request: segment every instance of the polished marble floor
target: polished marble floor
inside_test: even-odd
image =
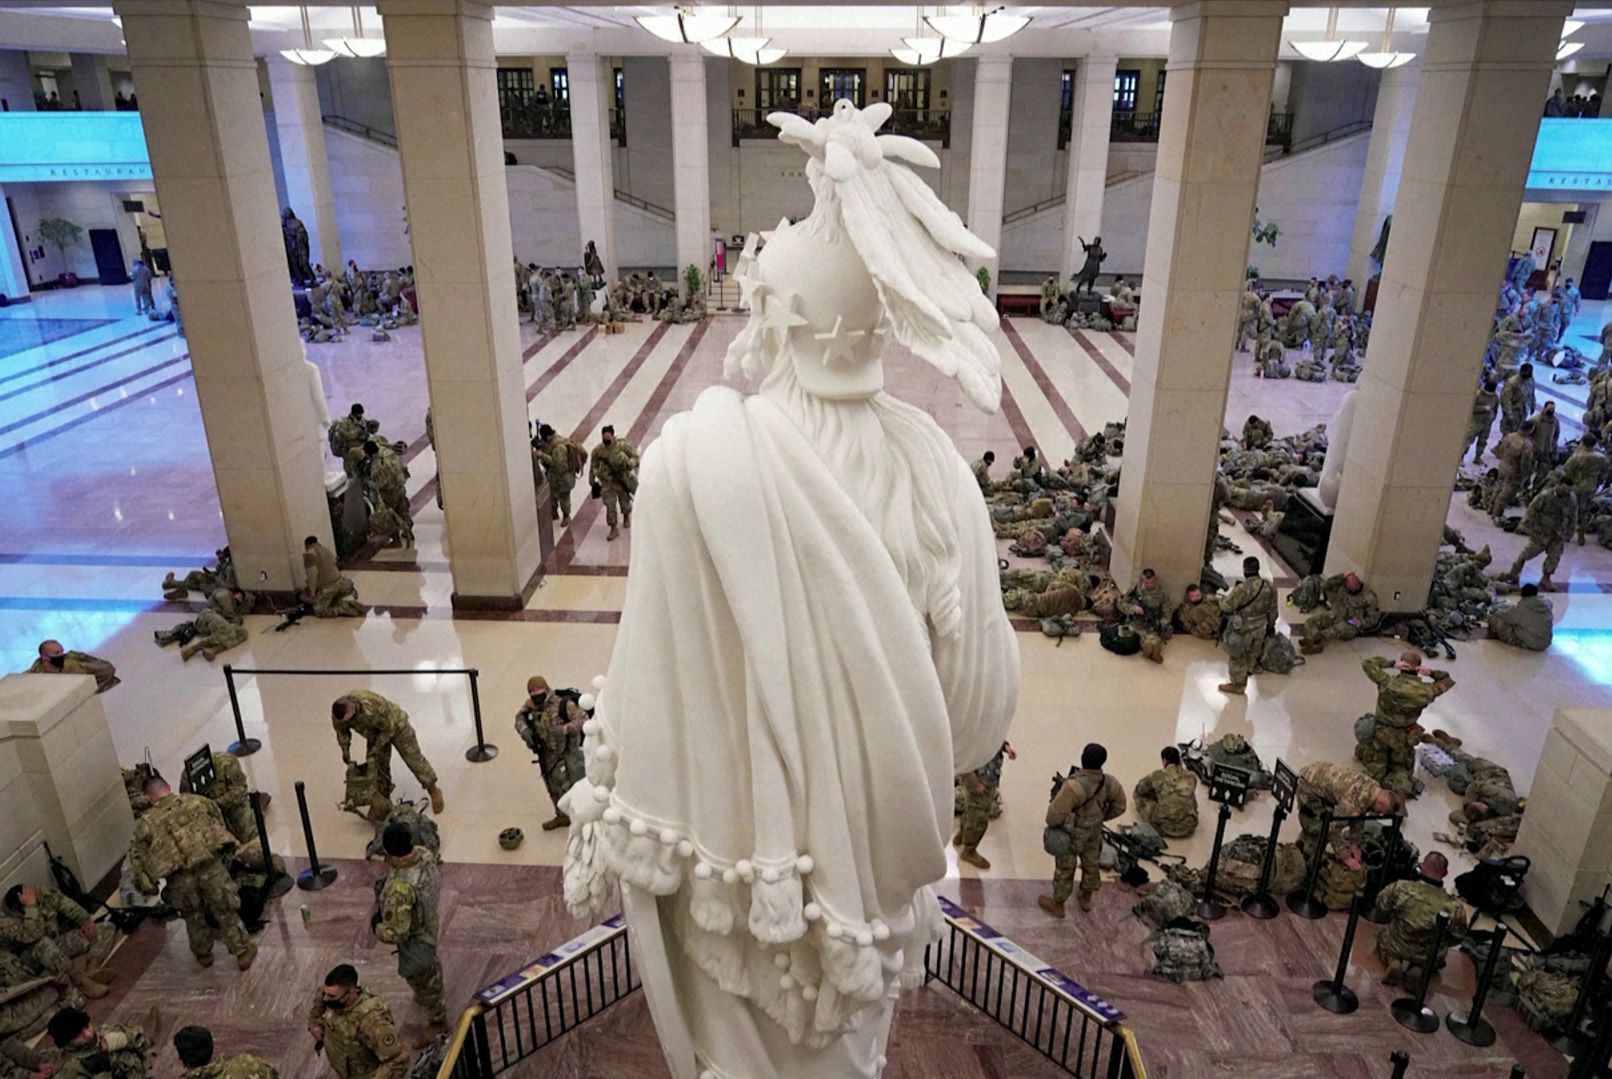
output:
[[[551,812],[536,771],[510,724],[530,673],[581,686],[606,666],[625,589],[630,533],[610,543],[595,502],[560,537],[553,565],[524,611],[494,618],[453,617],[442,521],[432,497],[434,458],[423,439],[425,383],[417,329],[401,329],[383,346],[362,335],[308,350],[323,373],[332,414],[360,399],[388,436],[410,442],[417,550],[382,552],[352,572],[373,613],[362,622],[310,622],[276,633],[274,617],[253,616],[250,642],[225,657],[234,667],[349,671],[353,674],[238,676],[244,726],[265,748],[244,763],[255,784],[280,796],[268,819],[275,849],[302,854],[291,784],[305,780],[321,855],[359,858],[371,828],[337,809],[342,771],[328,723],[328,701],[348,686],[371,686],[404,704],[443,780],[445,856],[463,868],[557,865],[564,841],[536,827]],[[120,756],[132,762],[148,750],[168,770],[198,743],[228,744],[234,731],[222,670],[153,646],[151,632],[189,616],[190,606],[160,601],[161,575],[200,565],[224,537],[184,343],[169,324],[135,320],[127,288],[80,288],[0,311],[0,319],[102,322],[0,358],[0,664],[20,670],[44,636],[113,659],[125,681],[103,699]],[[1305,990],[1335,955],[1342,922],[1224,929],[1224,990],[1148,983],[1123,888],[1105,893],[1100,932],[1043,919],[1032,894],[1051,869],[1039,841],[1048,774],[1069,765],[1087,740],[1109,744],[1112,772],[1133,783],[1165,743],[1237,732],[1293,765],[1350,755],[1353,722],[1375,699],[1360,660],[1396,649],[1375,639],[1331,648],[1288,677],[1257,676],[1245,700],[1219,695],[1224,655],[1190,638],[1171,643],[1162,667],[1104,652],[1094,639],[1056,642],[1021,632],[1023,692],[1011,735],[1020,757],[1007,768],[1003,813],[980,848],[995,866],[988,874],[954,865],[948,886],[971,908],[1004,912],[997,925],[1101,992],[1134,1004],[1177,1076],[1377,1075],[1400,1030],[1377,1011],[1346,1026],[1316,1028]],[[1429,718],[1508,766],[1526,788],[1555,708],[1612,706],[1612,551],[1570,547],[1563,564],[1556,647],[1541,656],[1482,641],[1457,646],[1456,688],[1433,705]],[[969,459],[990,447],[1004,460],[1025,441],[1062,460],[1079,437],[1125,415],[1134,343],[1129,335],[1066,331],[1035,320],[1011,320],[999,338],[1006,394],[998,415],[976,413],[942,377],[904,354],[888,362],[891,391],[931,411]],[[546,337],[522,325],[529,414],[591,444],[605,422],[641,447],[720,375],[724,350],[742,323],[719,317],[697,326],[632,325],[619,337],[581,331]],[[1233,430],[1256,411],[1285,433],[1329,420],[1348,386],[1257,380],[1249,356],[1237,357],[1225,421]],[[468,764],[463,753],[475,740],[467,678],[440,671],[476,667],[487,738],[503,750],[491,763]],[[1414,804],[1407,831],[1425,851],[1454,803],[1436,789]],[[1492,529],[1457,500],[1449,520],[1507,562],[1523,541]],[[980,1049],[980,1071],[912,1064],[912,1074],[1027,1074]],[[1505,1069],[1455,1056],[1414,1075],[1505,1075]],[[1542,383],[1574,432],[1585,388]],[[1281,1043],[1267,1027],[1233,1022],[1237,1009],[1282,1008]],[[1225,532],[1288,584],[1292,574],[1239,527]],[[1234,831],[1266,831],[1271,803],[1260,798],[1233,822]],[[520,851],[501,852],[495,834],[513,824],[529,835]],[[1199,861],[1211,845],[1208,830],[1173,848]],[[1603,312],[1592,309],[1569,332],[1593,338]],[[1282,1065],[1254,1050],[1269,1043],[1308,1066]],[[190,970],[177,968],[166,985],[197,987]],[[536,938],[519,937],[509,953],[536,954]],[[1302,959],[1285,952],[1295,934],[1310,941]],[[189,960],[170,940],[159,962]],[[577,1062],[555,1074],[607,1074]],[[418,794],[418,785],[398,766],[401,791]],[[1282,954],[1284,980],[1262,978]],[[308,955],[301,979],[329,957]],[[408,669],[408,675],[369,676],[375,668]],[[951,1027],[944,1010],[926,1021]]]

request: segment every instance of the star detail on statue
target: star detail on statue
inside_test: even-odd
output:
[[[770,291],[770,287],[756,275],[742,270],[735,275],[735,280],[740,290],[740,308],[747,308],[753,307],[757,295],[765,296]]]
[[[786,345],[790,329],[796,326],[809,325],[808,320],[795,311],[799,300],[798,295],[782,296],[769,292],[763,295],[763,310],[760,327],[764,337],[769,334],[775,335],[775,349],[781,353]]]
[[[843,316],[837,316],[834,325],[830,333],[813,333],[814,339],[825,344],[822,360],[825,367],[846,366],[854,366],[855,360],[854,351],[860,340],[868,335],[866,331],[845,329],[843,325]]]
[[[780,218],[778,225],[772,230],[761,231],[758,235],[761,241],[764,243],[770,240],[775,233],[789,228],[790,223],[786,215]]]

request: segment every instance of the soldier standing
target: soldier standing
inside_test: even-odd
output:
[[[1520,489],[1525,476],[1530,474],[1533,464],[1533,440],[1534,429],[1532,421],[1524,421],[1520,428],[1505,434],[1495,448],[1498,476],[1494,491],[1486,508],[1493,522],[1499,526],[1509,505]]]
[[[1376,910],[1391,919],[1377,934],[1376,947],[1378,955],[1388,968],[1383,981],[1389,985],[1406,985],[1411,972],[1425,962],[1434,935],[1436,919],[1440,913],[1447,913],[1451,921],[1435,965],[1435,970],[1443,966],[1448,943],[1461,940],[1467,931],[1468,917],[1464,902],[1444,890],[1442,883],[1448,871],[1448,862],[1444,854],[1433,850],[1421,861],[1419,878],[1395,881],[1382,889],[1375,902]]]
[[[1370,776],[1385,787],[1402,795],[1411,794],[1411,778],[1415,765],[1415,750],[1420,741],[1420,732],[1416,725],[1426,707],[1455,684],[1446,671],[1425,669],[1423,653],[1413,649],[1402,654],[1397,661],[1382,657],[1369,657],[1361,664],[1365,673],[1378,687],[1373,732],[1369,741],[1355,746],[1355,758]]]
[[[571,693],[553,694],[545,678],[533,675],[527,682],[529,698],[519,710],[515,722],[516,732],[538,759],[539,766],[550,797],[555,807],[555,816],[541,825],[544,831],[570,827],[570,819],[560,807],[561,799],[577,781],[586,775],[582,727],[588,716]]]
[[[551,492],[551,517],[558,517],[561,527],[569,526],[572,516],[571,495],[581,470],[588,462],[588,451],[570,439],[558,434],[548,423],[539,427],[538,459]]]
[[[1102,771],[1108,755],[1105,746],[1091,742],[1082,751],[1081,767],[1060,784],[1046,812],[1046,825],[1066,831],[1071,836],[1067,853],[1056,856],[1051,896],[1041,895],[1037,901],[1043,910],[1057,918],[1065,917],[1064,903],[1074,890],[1074,877],[1077,864],[1080,872],[1079,906],[1082,911],[1091,911],[1094,893],[1101,888],[1100,859],[1103,823],[1122,815],[1126,809],[1126,795],[1117,780]]]
[[[215,928],[241,971],[250,968],[257,952],[238,914],[239,895],[222,856],[237,846],[217,807],[208,799],[195,795],[174,793],[166,781],[154,775],[145,780],[142,790],[151,808],[135,822],[130,854],[131,868],[136,888],[144,895],[156,895],[159,881],[165,878],[164,899],[183,915],[192,952],[203,967],[211,967]]]
[[[368,478],[373,500],[378,506],[384,506],[397,521],[389,524],[389,530],[395,532],[394,538],[403,546],[413,547],[412,515],[406,488],[409,473],[407,467],[390,444],[373,440],[364,442],[364,454],[368,462]]]
[[[220,1060],[214,1060],[214,1042],[210,1029],[197,1025],[182,1027],[175,1035],[173,1043],[181,1064],[186,1068],[181,1079],[279,1079],[277,1068],[261,1058],[247,1053]]]
[[[1056,275],[1049,275],[1041,284],[1039,312],[1044,319],[1058,304],[1060,293],[1059,283]]]
[[[348,415],[338,418],[332,422],[327,433],[328,444],[331,451],[342,463],[348,477],[358,476],[358,466],[352,455],[352,450],[362,446],[378,431],[379,425],[377,421],[369,421],[364,418],[364,405],[354,402]]]
[[[382,839],[389,873],[378,886],[378,909],[373,928],[377,939],[396,948],[398,972],[413,990],[415,1001],[427,1014],[427,1025],[414,1043],[416,1048],[423,1048],[433,1037],[448,1030],[444,995],[443,972],[436,950],[441,882],[438,858],[429,848],[415,845],[412,828],[404,822],[394,822],[385,828]]]
[[[1229,681],[1217,687],[1224,693],[1244,695],[1248,678],[1260,660],[1267,636],[1272,628],[1276,611],[1276,589],[1260,575],[1260,564],[1258,558],[1246,557],[1243,563],[1244,579],[1220,599],[1220,608],[1225,617],[1219,644],[1229,657]]]
[[[1482,464],[1499,401],[1495,380],[1487,379],[1475,395],[1466,436],[1466,448],[1471,449],[1475,442],[1476,450],[1472,457],[1472,464]]]
[[[308,1015],[308,1028],[316,1043],[316,1051],[322,1050],[338,1079],[403,1079],[409,1071],[409,1056],[399,1038],[390,1010],[383,998],[360,987],[356,969],[351,964],[342,964],[329,971]]]
[[[577,320],[580,324],[590,324],[593,320],[593,308],[595,292],[592,280],[586,273],[584,268],[578,267],[575,280]]]
[[[1198,809],[1195,796],[1197,777],[1182,765],[1180,749],[1170,744],[1161,751],[1161,767],[1138,782],[1133,793],[1134,812],[1137,818],[1150,824],[1164,837],[1183,838],[1193,834],[1198,824]]]
[[[1509,570],[1498,579],[1516,583],[1524,564],[1544,552],[1543,573],[1538,583],[1539,591],[1550,592],[1559,590],[1551,577],[1559,565],[1565,542],[1577,533],[1579,521],[1577,501],[1567,477],[1560,472],[1554,472],[1548,486],[1529,502],[1521,528],[1529,537],[1528,542]]]
[[[601,432],[601,443],[593,449],[590,462],[590,483],[595,497],[603,497],[606,509],[606,518],[609,529],[607,541],[618,538],[618,508],[620,512],[620,526],[630,530],[633,494],[636,490],[639,457],[635,449],[625,439],[616,439],[613,425],[606,425]]]
[[[145,1079],[149,1074],[148,1054],[151,1044],[150,1032],[136,1026],[110,1024],[98,1029],[85,1012],[77,1008],[65,1008],[51,1017],[47,1030],[58,1051],[59,1059],[53,1073],[55,1079]]]
[[[444,804],[436,773],[421,751],[407,713],[395,703],[373,691],[353,690],[334,700],[332,707],[332,720],[344,764],[351,763],[351,741],[355,731],[365,739],[365,761],[375,777],[377,797],[389,800],[394,789],[391,773],[391,759],[393,747],[429,795],[433,812],[441,814]]]
[[[1533,364],[1524,362],[1519,369],[1506,380],[1500,394],[1501,430],[1503,434],[1519,430],[1528,416],[1535,412],[1535,390],[1533,380]]]
[[[963,801],[960,824],[952,842],[957,847],[959,860],[982,870],[989,870],[992,864],[977,852],[977,846],[988,828],[990,817],[998,798],[1004,758],[1016,760],[1016,754],[1009,743],[1005,742],[993,758],[982,767],[958,777],[963,787]]]
[[[1563,473],[1570,482],[1579,512],[1577,535],[1577,543],[1581,546],[1585,545],[1586,509],[1612,473],[1612,463],[1598,448],[1598,439],[1593,431],[1586,430],[1579,440],[1577,447],[1562,467]]]

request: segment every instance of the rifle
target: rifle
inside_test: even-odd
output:
[[[273,628],[275,632],[281,632],[300,623],[301,619],[312,613],[312,608],[310,604],[303,602],[283,612],[283,620]]]

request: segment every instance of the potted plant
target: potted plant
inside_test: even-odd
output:
[[[983,293],[989,294],[991,282],[991,276],[987,267],[982,266],[978,268],[976,276]]]
[[[701,272],[695,264],[691,263],[686,268],[684,274],[684,280],[688,296],[693,297],[702,291],[703,283]]]
[[[63,218],[50,218],[40,221],[37,230],[41,237],[59,249],[64,267],[67,265],[67,248],[77,243],[83,235],[83,229],[74,223]],[[61,287],[76,287],[78,283],[78,276],[65,268],[59,275],[58,282]]]

